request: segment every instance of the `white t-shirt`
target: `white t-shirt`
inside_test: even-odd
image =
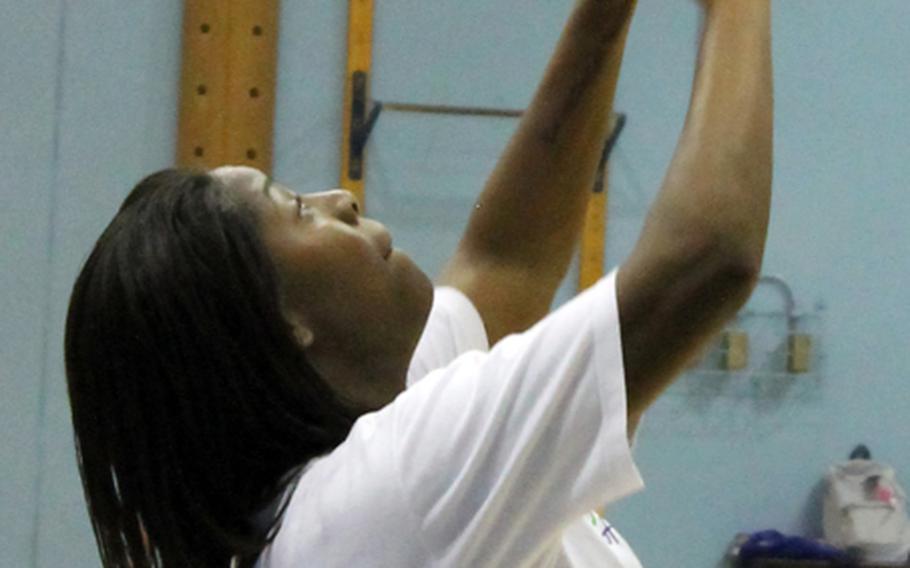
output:
[[[458,567],[641,567],[622,538],[589,508],[613,502],[643,487],[631,456],[626,429],[627,415],[614,272],[524,333],[506,337],[487,353],[484,327],[471,301],[453,289],[438,288],[430,318],[409,370],[409,388],[383,409],[358,418],[348,438],[335,451],[310,463],[296,485],[275,540],[261,555],[257,566],[273,568],[297,566]]]

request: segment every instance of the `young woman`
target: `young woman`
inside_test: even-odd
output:
[[[476,204],[465,234],[435,289],[378,222],[362,217],[350,194],[340,190],[302,196],[251,168],[227,167],[205,173],[169,170],[150,175],[134,189],[95,246],[73,289],[66,331],[67,374],[81,473],[101,555],[106,566],[621,566],[639,566],[623,539],[591,509],[610,503],[642,486],[627,441],[641,414],[693,354],[747,298],[759,273],[767,225],[771,179],[772,97],[769,0],[705,0],[705,26],[690,110],[676,155],[634,251],[621,268],[549,316],[544,316],[570,261],[605,136],[633,1],[578,0],[537,94]]]

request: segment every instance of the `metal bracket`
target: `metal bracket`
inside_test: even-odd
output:
[[[596,175],[593,193],[603,193],[605,186],[606,178],[606,166],[613,149],[618,139],[626,124],[626,115],[623,113],[615,113],[616,121],[614,127],[606,141]]]
[[[357,71],[352,74],[352,100],[350,130],[350,148],[348,174],[352,180],[360,180],[363,176],[363,154],[370,135],[378,119],[382,109],[382,103],[376,101],[372,102],[367,99],[367,72]]]

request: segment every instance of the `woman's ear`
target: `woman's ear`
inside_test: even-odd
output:
[[[313,343],[315,338],[313,332],[309,327],[300,323],[296,323],[293,325],[294,331],[294,336],[303,348],[309,348]]]
[[[315,339],[315,335],[312,328],[299,313],[289,309],[285,305],[284,310],[286,319],[293,329],[293,334],[299,345],[305,348],[311,347]]]

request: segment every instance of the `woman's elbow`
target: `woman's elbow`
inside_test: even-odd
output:
[[[723,305],[723,311],[735,312],[741,308],[751,295],[761,276],[762,254],[753,250],[745,250],[732,246],[726,241],[714,242],[701,261],[706,268],[704,294]]]

